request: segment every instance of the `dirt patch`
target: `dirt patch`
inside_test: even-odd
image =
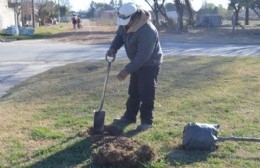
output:
[[[91,138],[92,146],[92,159],[94,164],[104,166],[114,166],[127,168],[134,167],[138,167],[140,163],[145,163],[155,158],[155,154],[150,146],[146,145],[142,145],[137,141],[131,138],[125,137],[123,135],[123,131],[113,125],[108,125],[110,126],[105,126],[103,134],[99,134],[95,135],[92,127],[85,131],[80,133],[79,135],[85,137]]]
[[[113,39],[115,35],[118,26],[114,25],[104,24],[99,24],[96,22],[91,21],[86,19],[82,19],[83,28],[79,29],[72,29],[68,31],[61,33],[60,33],[49,38],[56,42],[64,42],[78,44],[84,45],[101,44],[110,44]],[[72,28],[72,23],[71,26]]]
[[[113,40],[115,33],[115,31],[109,31],[105,32],[99,31],[93,31],[89,32],[88,30],[82,29],[83,30],[71,31],[65,33],[61,33],[50,38],[51,39],[56,42],[60,42],[65,43],[63,42],[70,43],[79,44],[83,45],[87,45],[104,44],[109,44]]]
[[[161,41],[182,43],[184,42],[199,43],[236,44],[259,44],[260,42],[259,38],[260,34],[260,26],[252,23],[252,26],[244,26],[245,30],[238,27],[235,34],[233,34],[232,28],[229,22],[225,23],[221,27],[213,28],[193,27],[189,28],[188,32],[180,33],[167,33],[163,31],[160,32],[160,37]],[[100,44],[110,44],[115,36],[116,31],[118,27],[114,25],[99,24],[95,22],[82,19],[83,25],[84,25],[82,29],[71,30],[67,32],[61,33],[50,38],[57,42],[65,42],[79,44],[83,45]]]
[[[153,151],[150,146],[146,145],[141,146],[138,142],[130,138],[119,136],[116,137],[110,136],[106,137],[105,137],[96,143],[95,151],[93,154],[93,162],[96,164],[106,166],[130,167],[138,167],[139,163],[144,163],[153,159],[155,155]]]

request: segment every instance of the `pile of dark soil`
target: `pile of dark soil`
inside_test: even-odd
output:
[[[116,136],[107,136],[109,137],[105,137],[99,141],[98,141],[94,150],[93,157],[93,162],[96,164],[106,166],[110,166],[127,167],[138,167],[139,163],[144,163],[153,159],[155,155],[150,146],[146,145],[141,146],[138,142],[130,138],[120,136],[114,137]]]
[[[112,166],[128,168],[137,167],[142,163],[145,163],[155,158],[155,154],[150,146],[146,145],[142,145],[137,141],[131,138],[126,137],[122,136],[123,132],[115,126],[111,125],[109,126],[105,126],[105,130],[103,134],[99,134],[97,135],[93,134],[93,128],[89,128],[86,132],[81,132],[80,136],[90,137],[93,144],[92,147],[92,160],[95,165],[108,166]]]

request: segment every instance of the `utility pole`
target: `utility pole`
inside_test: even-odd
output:
[[[58,23],[60,23],[60,1],[58,0]]]
[[[35,19],[34,6],[34,0],[30,1],[32,2],[32,25],[35,29]]]

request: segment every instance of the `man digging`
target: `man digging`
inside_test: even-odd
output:
[[[157,83],[157,76],[158,76],[163,57],[162,49],[161,48],[157,30],[150,20],[150,16],[149,12],[138,8],[134,3],[127,3],[122,5],[119,9],[117,20],[119,27],[115,36],[107,53],[107,56],[111,57],[115,57],[118,50],[124,45],[128,57],[130,61],[119,73],[117,76],[118,80],[123,81],[130,73],[130,82],[128,90],[129,97],[126,103],[126,110],[123,116],[114,120],[114,123],[127,124],[136,123],[136,118],[139,110],[140,112],[141,124],[137,126],[136,131],[144,131],[152,127],[153,121],[153,113],[156,87]]]

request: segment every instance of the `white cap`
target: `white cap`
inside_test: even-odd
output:
[[[127,3],[125,4],[124,4],[119,8],[117,20],[117,24],[120,25],[126,25],[128,24],[130,20],[132,15],[137,11],[137,6],[133,3]]]

